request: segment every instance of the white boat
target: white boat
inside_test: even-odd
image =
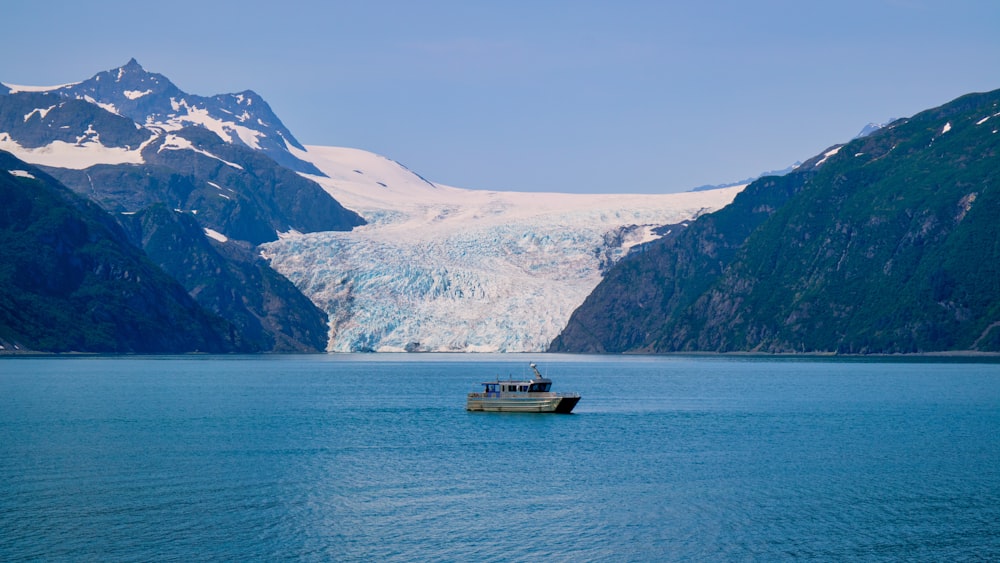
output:
[[[536,364],[532,363],[530,367],[534,372],[534,377],[527,380],[499,380],[483,382],[484,391],[468,393],[466,410],[475,411],[542,413],[552,413],[569,414],[580,399],[580,395],[575,393],[557,393],[551,392],[552,381],[539,374]]]

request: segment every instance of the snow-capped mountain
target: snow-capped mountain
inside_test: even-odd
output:
[[[599,281],[603,270],[635,245],[654,238],[654,227],[684,221],[728,204],[743,186],[711,191],[655,195],[593,195],[502,192],[460,189],[433,184],[389,159],[355,149],[310,146],[296,155],[315,164],[326,177],[312,177],[347,207],[360,213],[369,223],[352,231],[286,235],[281,240],[261,246],[267,259],[330,315],[330,351],[438,351],[517,352],[543,351]]]
[[[75,100],[88,102],[135,123],[135,129],[144,130],[143,141],[156,133],[174,131],[191,126],[199,126],[211,131],[227,142],[261,151],[280,164],[296,171],[320,174],[317,169],[293,156],[288,148],[303,148],[262,98],[252,91],[204,97],[183,92],[163,75],[147,72],[134,58],[122,67],[102,72],[83,82],[49,87],[29,87],[3,84],[0,93],[12,94],[35,93],[34,100],[45,103],[24,114],[24,123],[34,118],[46,122],[47,128],[71,137],[63,140],[94,153],[111,153],[122,163],[141,161],[139,146],[133,138],[127,143],[111,137],[96,124],[81,131],[79,126],[58,121],[67,101]],[[102,158],[95,154],[82,165]],[[29,142],[23,148],[38,148]],[[47,99],[36,94],[50,94]]]
[[[662,195],[584,195],[478,191],[436,185],[391,160],[357,149],[301,146],[260,97],[250,91],[207,98],[184,93],[160,74],[148,73],[134,60],[83,82],[53,87],[0,86],[0,148],[47,170],[66,185],[117,213],[133,213],[164,202],[179,212],[190,213],[216,242],[231,238],[258,243],[282,238],[259,247],[274,269],[283,274],[329,315],[329,351],[543,351],[600,280],[602,273],[634,246],[657,237],[654,228],[679,223],[727,205],[743,187]],[[265,315],[270,299],[246,296],[239,299],[259,302]],[[339,205],[360,214],[369,224],[344,232],[363,221]]]
[[[289,150],[303,150],[262,99],[251,92],[204,97],[184,93],[163,76],[145,71],[134,59],[120,68],[102,72],[83,82],[51,87],[4,86],[0,91],[0,150],[6,150],[33,164],[48,167],[65,184],[116,212],[137,212],[153,203],[165,203],[176,209],[196,214],[203,225],[230,238],[256,243],[277,239],[276,232],[294,229],[303,232],[349,228],[364,221],[341,208],[317,185],[294,171],[323,174],[311,164],[297,158]]]
[[[147,73],[134,60],[123,67],[99,74],[82,83],[53,87],[0,87],[0,148],[41,169],[53,180],[100,205],[119,222],[135,246],[141,247],[149,258],[184,287],[206,311],[224,318],[230,328],[222,331],[242,351],[318,351],[326,348],[327,317],[287,280],[273,271],[259,256],[254,245],[276,239],[279,231],[309,232],[348,229],[363,223],[363,219],[340,205],[316,183],[277,163],[276,158],[300,170],[319,171],[292,156],[287,149],[295,141],[262,101],[246,93],[205,98],[185,94],[160,75]],[[241,115],[226,109],[229,102],[249,106]],[[186,331],[186,327],[165,325],[163,331]],[[41,303],[41,311],[58,306],[50,301]]]

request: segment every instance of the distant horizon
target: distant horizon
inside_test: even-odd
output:
[[[804,5],[777,0],[748,4],[718,1],[689,6],[646,1],[533,3],[516,1],[497,5],[439,0],[416,4],[393,0],[356,3],[302,1],[291,7],[250,0],[238,9],[185,0],[163,7],[110,0],[98,7],[58,0],[45,15],[45,35],[28,25],[11,25],[7,42],[27,47],[0,62],[0,82],[17,85],[48,86],[82,81],[134,58],[149,71],[162,74],[187,93],[204,96],[252,90],[262,96],[301,144],[363,149],[392,159],[438,184],[481,190],[580,193],[669,193],[741,181],[769,170],[779,170],[853,138],[865,125],[916,114],[966,94],[1000,89],[1000,79],[990,74],[1000,56],[999,3],[982,0],[851,0],[833,5]],[[4,5],[5,18],[12,22],[37,20],[37,4],[15,0]]]

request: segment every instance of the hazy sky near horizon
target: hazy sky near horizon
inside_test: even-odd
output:
[[[809,158],[833,144],[849,140],[868,123],[908,116],[971,92],[1000,89],[1000,2],[990,0],[690,1],[382,1],[301,0],[221,2],[181,0],[165,3],[106,0],[100,2],[7,0],[0,9],[6,48],[0,62],[0,83],[48,85],[80,81],[136,58],[148,71],[163,74],[184,91],[205,96],[251,89],[262,95],[301,143],[362,148],[394,159],[434,182],[465,188],[592,193],[660,193],[734,181]]]

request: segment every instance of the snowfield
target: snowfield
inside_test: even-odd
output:
[[[11,152],[19,158],[32,164],[81,170],[100,164],[140,164],[144,163],[141,151],[156,138],[153,136],[136,149],[130,150],[119,147],[107,147],[100,142],[99,136],[82,138],[75,144],[59,141],[54,141],[48,145],[36,148],[25,148],[10,138],[9,134],[0,131],[0,150]]]
[[[363,215],[369,223],[350,232],[283,233],[279,241],[262,246],[263,255],[330,316],[329,352],[382,351],[536,352],[545,350],[580,304],[600,281],[603,270],[626,254],[630,247],[653,239],[652,227],[681,222],[727,205],[744,186],[708,191],[653,195],[533,193],[468,190],[433,184],[392,160],[358,149],[308,146],[306,152],[290,148],[294,155],[315,165],[329,177],[310,176],[343,205]]]

